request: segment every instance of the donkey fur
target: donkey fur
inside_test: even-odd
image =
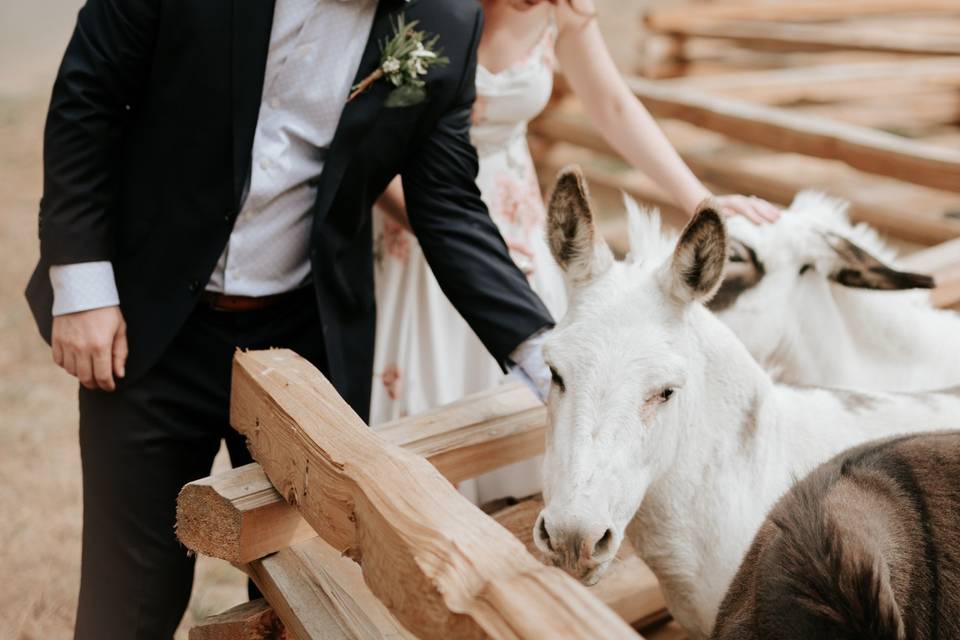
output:
[[[960,431],[899,437],[858,446],[817,468],[777,503],[758,533],[721,606],[713,636],[717,640],[786,640],[815,638],[897,640],[960,637]]]

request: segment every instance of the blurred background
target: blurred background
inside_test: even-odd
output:
[[[945,243],[942,250],[925,251],[923,267],[938,274],[937,304],[954,307],[960,299],[960,247],[954,239],[960,235],[960,2],[954,0],[710,0],[693,1],[597,0],[599,21],[618,64],[694,170],[716,192],[744,192],[787,205],[798,190],[814,186],[851,200],[853,218],[874,224],[904,253]],[[81,504],[75,382],[52,364],[48,350],[37,335],[21,293],[37,258],[36,216],[41,187],[41,132],[53,76],[72,28],[81,0],[3,0],[0,4],[0,515],[0,638],[70,638],[78,585]],[[558,168],[574,160],[584,165],[600,207],[604,231],[616,249],[625,241],[618,191],[664,207],[669,220],[682,221],[659,189],[609,153],[560,83],[550,109],[530,129],[542,181],[549,184]],[[197,620],[245,600],[243,576],[223,562],[201,557],[193,598],[178,638]]]

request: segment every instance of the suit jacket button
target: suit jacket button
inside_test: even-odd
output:
[[[191,282],[188,288],[191,293],[194,293],[199,290],[200,286],[200,282],[196,280],[192,282]]]
[[[223,218],[225,222],[230,222],[232,219],[232,211],[228,210],[224,212]]]

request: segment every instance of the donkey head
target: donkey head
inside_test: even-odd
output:
[[[756,226],[738,218],[728,222],[731,239],[725,280],[709,306],[743,341],[757,361],[770,366],[775,358],[792,357],[804,359],[820,345],[827,350],[833,348],[823,339],[838,332],[826,325],[836,313],[834,296],[862,296],[857,290],[898,290],[933,287],[933,280],[929,276],[900,271],[889,265],[890,251],[883,246],[872,231],[862,226],[853,227],[847,220],[844,203],[815,192],[803,192],[775,225]],[[857,322],[870,323],[874,318],[844,318],[848,326]],[[817,322],[816,330],[802,325],[805,319]]]
[[[544,465],[544,508],[534,528],[536,545],[557,564],[590,585],[598,579],[614,557],[627,527],[652,483],[678,453],[685,404],[696,397],[699,349],[688,327],[699,317],[719,325],[699,304],[712,296],[721,282],[727,249],[723,221],[713,208],[704,208],[690,221],[676,244],[657,234],[647,242],[648,255],[617,263],[596,230],[585,183],[578,169],[568,168],[561,173],[549,204],[548,237],[552,253],[565,274],[570,300],[568,311],[546,342],[544,354],[554,380],[548,403],[550,422]]]

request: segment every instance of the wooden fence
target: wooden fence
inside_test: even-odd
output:
[[[313,366],[288,350],[238,353],[235,359],[231,423],[246,436],[257,463],[185,485],[178,500],[178,536],[189,549],[233,562],[251,576],[271,606],[245,605],[207,621],[193,631],[195,638],[226,637],[240,626],[263,630],[240,637],[278,637],[280,627],[297,639],[406,637],[441,638],[637,637],[628,622],[640,626],[664,619],[664,605],[654,577],[627,545],[606,579],[590,590],[533,557],[531,531],[541,503],[534,497],[489,517],[462,497],[451,484],[542,452],[546,416],[543,406],[520,384],[468,397],[450,406],[396,422],[376,432],[366,427]]]

